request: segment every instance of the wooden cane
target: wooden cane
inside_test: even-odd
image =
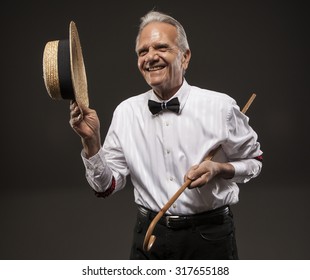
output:
[[[170,199],[157,214],[154,218],[149,226],[144,239],[143,248],[144,251],[149,251],[152,247],[155,241],[156,237],[156,236],[152,234],[156,225],[161,218],[167,211],[171,206],[190,184],[191,184],[192,180],[188,178],[178,191],[173,195]],[[242,112],[244,115],[254,100],[257,94],[253,93],[250,98],[247,102],[245,106],[243,107]],[[216,153],[220,150],[221,146],[218,146],[218,147],[211,151],[203,161],[210,160],[214,157]]]

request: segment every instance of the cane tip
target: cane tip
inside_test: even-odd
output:
[[[156,237],[157,236],[152,235],[148,238],[145,238],[143,245],[143,250],[146,251],[150,251],[150,250],[152,247],[155,241]]]
[[[156,236],[152,235],[151,234],[147,247],[147,251],[150,251],[156,239]]]

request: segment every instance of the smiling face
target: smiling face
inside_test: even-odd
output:
[[[136,48],[138,56],[138,67],[143,76],[146,81],[153,89],[158,96],[163,99],[168,99],[175,94],[182,84],[183,79],[183,75],[188,66],[190,58],[190,52],[188,49],[184,54],[177,45],[177,31],[174,26],[166,23],[158,22],[151,22],[142,29]]]

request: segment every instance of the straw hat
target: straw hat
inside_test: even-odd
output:
[[[81,46],[77,29],[75,24],[72,20],[69,27],[69,39],[52,41],[48,42],[45,46],[43,56],[43,76],[46,88],[48,93],[52,99],[57,100],[68,99],[77,101],[78,105],[82,104],[88,107],[89,105],[87,86],[87,81]]]

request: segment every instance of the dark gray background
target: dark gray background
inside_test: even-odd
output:
[[[234,208],[240,259],[310,259],[308,239],[310,235],[308,202],[310,193],[308,180],[309,164],[308,126],[309,64],[309,19],[306,6],[297,1],[160,1],[96,1],[43,1],[39,4],[34,4],[30,1],[9,1],[0,9],[1,37],[1,129],[1,163],[0,230],[0,259],[128,259],[135,213],[131,183],[123,191],[106,200],[95,197],[84,176],[84,169],[80,156],[81,146],[80,141],[69,126],[69,101],[54,101],[47,95],[42,76],[42,57],[45,44],[49,41],[68,38],[69,21],[74,20],[78,28],[87,72],[90,106],[97,109],[102,125],[102,136],[105,136],[115,106],[123,99],[149,89],[137,70],[134,43],[140,17],[153,8],[166,12],[179,19],[186,29],[192,52],[192,58],[186,78],[190,84],[231,94],[242,107],[252,92],[257,92],[257,97],[249,111],[250,123],[258,133],[264,154],[264,167],[260,177],[240,186],[240,201]]]

